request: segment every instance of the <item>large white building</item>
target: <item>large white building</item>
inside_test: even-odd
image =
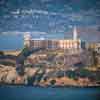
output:
[[[69,49],[80,49],[81,47],[81,41],[82,40],[78,39],[77,31],[76,27],[74,27],[73,32],[73,38],[71,39],[58,39],[60,40],[56,39],[48,39],[42,38],[36,39],[32,39],[30,34],[29,33],[25,33],[24,36],[24,45],[31,48],[37,48],[41,47],[50,48],[54,48]]]

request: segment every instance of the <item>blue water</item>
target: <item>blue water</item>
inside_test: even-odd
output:
[[[13,34],[15,33],[8,35],[10,34],[0,34],[0,50],[18,50],[23,48],[24,44],[23,32],[22,34]],[[46,39],[64,39],[64,35],[60,34],[52,34],[54,35],[50,34],[31,34],[32,38],[35,39],[45,38]]]
[[[16,87],[0,87],[0,100],[100,100],[100,88],[96,89],[98,88],[48,88],[32,87],[18,87],[14,86]]]
[[[20,33],[20,35],[8,35],[10,34],[4,35],[0,34],[0,50],[18,50],[22,48],[23,48],[23,37]]]
[[[17,50],[22,49],[24,45],[23,46],[24,42],[23,33],[21,34],[13,34],[15,33],[8,35],[10,34],[0,34],[0,50]],[[33,39],[37,39],[38,37],[38,39],[42,38],[49,39],[63,39],[64,37],[64,35],[60,34],[56,34],[58,35],[54,34],[53,35],[51,34],[31,34],[31,35]]]

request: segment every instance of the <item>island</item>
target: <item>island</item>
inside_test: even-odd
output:
[[[63,49],[45,49],[37,51],[34,53],[29,54],[31,55],[26,54],[29,53],[29,49],[27,48],[25,48],[21,51],[1,51],[0,54],[0,85],[19,85],[30,86],[53,87],[91,87],[100,86],[100,55],[96,53],[94,56],[94,53],[90,50],[86,50],[80,54],[69,55],[69,53],[65,53]],[[19,62],[19,66],[17,61],[22,61],[21,62],[21,63]],[[65,52],[69,52],[71,51],[67,51]],[[24,59],[24,63],[23,61],[22,59]]]

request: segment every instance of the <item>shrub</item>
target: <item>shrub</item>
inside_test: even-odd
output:
[[[33,77],[29,77],[27,78],[28,84],[26,85],[32,86],[35,80],[35,78]]]
[[[25,67],[28,68],[26,67],[32,68],[33,67],[32,64],[28,64],[23,66]]]
[[[44,77],[44,81],[47,81],[47,77]]]
[[[4,52],[2,51],[0,51],[0,55],[4,55]]]
[[[67,74],[68,77],[72,79],[77,80],[78,77],[75,71],[68,71]]]
[[[80,69],[79,73],[80,77],[87,77],[92,75],[92,74],[89,70],[85,69]]]
[[[1,62],[0,63],[1,64],[2,64],[6,66],[15,66],[15,63],[11,62],[9,62],[5,61],[7,62],[3,61]]]
[[[51,85],[54,85],[56,82],[56,80],[52,80],[50,81]]]
[[[25,56],[27,56],[29,52],[28,48],[26,47],[22,50],[22,54]]]
[[[17,66],[16,69],[17,73],[22,76],[24,75],[24,67],[22,66]]]

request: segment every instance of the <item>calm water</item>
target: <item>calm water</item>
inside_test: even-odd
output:
[[[13,50],[22,49],[23,47],[24,42],[23,44],[24,40],[23,36],[24,32],[23,34],[9,34],[11,35],[7,34],[0,34],[0,50]],[[43,38],[48,39],[63,39],[64,37],[64,35],[62,34],[52,34],[54,35],[48,34],[31,34],[32,38],[35,39],[39,39]]]
[[[23,36],[21,35],[0,35],[0,50],[17,50],[23,48]]]
[[[100,100],[100,88],[96,89],[98,88],[48,88],[32,87],[0,87],[0,100]]]

